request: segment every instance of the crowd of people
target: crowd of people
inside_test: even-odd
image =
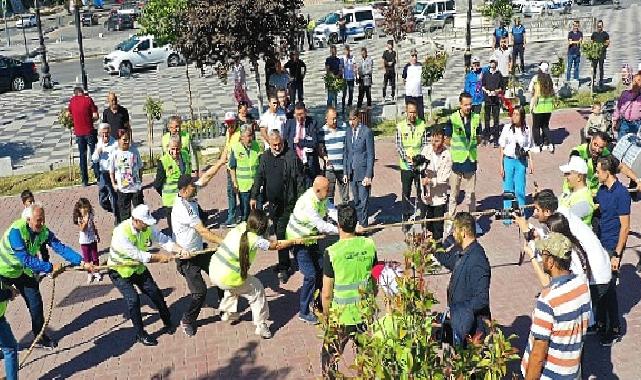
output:
[[[358,60],[346,44],[341,58],[333,45],[325,62],[326,72],[346,79],[339,112],[336,89],[328,89],[324,124],[309,115],[304,100],[305,64],[294,51],[286,63],[276,60],[267,68],[268,106],[257,121],[251,115],[242,66],[237,60],[233,72],[238,108],[225,114],[225,145],[220,159],[207,170],[199,170],[191,137],[178,116],[169,118],[153,185],[160,197],[168,228],[161,232],[143,197],[143,160],[134,143],[127,109],[118,104],[117,95],[110,92],[101,122],[95,102],[79,87],[68,104],[79,150],[82,184],[89,187],[88,167],[93,169],[98,187],[98,206],[114,214],[114,227],[107,260],[107,274],[124,299],[138,342],[151,347],[159,342],[144,329],[138,290],[148,296],[157,308],[167,334],[177,327],[146,263],[176,261],[177,270],[187,281],[191,299],[179,322],[184,333],[191,337],[197,333],[197,320],[207,292],[203,271],[218,292],[222,321],[238,320],[238,297],[247,298],[258,337],[270,338],[268,303],[260,280],[249,273],[258,251],[278,251],[273,273],[283,285],[298,268],[302,275],[298,319],[312,325],[336,312],[341,325],[338,345],[325,344],[320,356],[324,374],[334,376],[336,358],[349,338],[366,332],[358,301],[373,288],[367,286],[379,261],[374,240],[367,236],[370,223],[369,200],[373,184],[376,153],[373,132],[360,115],[365,96],[370,108],[373,61],[364,47]],[[542,62],[530,86],[532,123],[529,127],[525,107],[514,106],[506,124],[499,124],[506,78],[517,65],[524,69],[525,29],[517,18],[510,34],[503,25],[496,28],[493,41],[496,49],[485,69],[475,56],[459,97],[459,106],[444,125],[429,125],[425,119],[418,52],[413,50],[401,73],[405,87],[405,113],[396,126],[395,144],[399,159],[400,193],[403,221],[417,221],[443,248],[434,257],[452,272],[447,300],[454,344],[466,345],[466,337],[485,332],[486,320],[491,319],[489,290],[492,272],[484,249],[477,238],[483,231],[474,218],[480,145],[492,143],[499,148],[504,201],[504,224],[516,224],[527,242],[524,247],[543,288],[536,303],[530,337],[522,360],[525,378],[576,378],[580,370],[582,346],[586,334],[597,333],[603,345],[609,345],[621,336],[617,296],[617,276],[630,228],[631,193],[618,181],[618,172],[630,179],[633,187],[641,187],[641,181],[631,168],[611,155],[609,130],[601,114],[601,104],[596,102],[582,135],[582,144],[573,148],[566,164],[558,167],[565,183],[558,193],[544,189],[533,196],[533,209],[527,205],[526,179],[534,174],[534,156],[544,150],[555,151],[548,128],[555,95],[548,63]],[[0,244],[0,312],[3,316],[9,301],[22,294],[29,309],[34,337],[38,335],[44,323],[39,281],[41,275],[61,273],[62,264],[50,264],[48,246],[72,265],[85,267],[88,283],[101,280],[97,246],[101,237],[94,221],[95,212],[89,199],[80,198],[73,209],[73,223],[78,226],[82,255],[58,240],[45,224],[45,210],[27,190],[21,195],[26,211],[7,229]],[[223,231],[211,231],[195,194],[211,182],[220,170],[226,171],[228,209]],[[641,73],[637,73],[620,98],[613,119],[620,138],[636,134],[641,118]],[[0,337],[8,378],[17,379],[17,344],[5,317],[0,317]],[[395,100],[397,55],[391,40],[381,58],[384,74],[383,101],[387,102],[387,84]],[[575,47],[582,39],[577,23],[568,37],[568,64],[578,70]],[[318,242],[327,234],[338,234],[339,240],[322,251]],[[610,41],[600,21],[592,40]],[[37,344],[55,348],[56,340],[44,334]],[[149,253],[154,242],[170,253]],[[355,82],[359,87],[356,108],[352,105]],[[484,105],[484,123],[479,116]]]

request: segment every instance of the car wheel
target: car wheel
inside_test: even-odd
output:
[[[329,37],[329,43],[332,44],[338,44],[338,35],[336,34],[331,34]]]
[[[19,76],[16,76],[11,82],[11,89],[15,91],[20,91],[25,89],[25,80],[23,77]]]
[[[371,29],[366,29],[365,32],[365,38],[367,39],[371,39],[373,36],[373,30]]]
[[[167,62],[168,67],[177,67],[179,64],[180,60],[178,55],[174,54],[173,54],[169,56]]]
[[[119,70],[121,75],[130,75],[132,72],[133,68],[131,63],[126,61],[124,62],[122,62],[119,66]]]

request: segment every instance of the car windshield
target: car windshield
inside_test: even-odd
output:
[[[339,15],[336,13],[331,13],[327,15],[324,21],[325,24],[334,24],[338,22]]]
[[[139,41],[137,37],[134,36],[118,45],[117,50],[126,51],[130,51],[136,46]]]
[[[430,14],[435,13],[436,9],[436,8],[435,4],[419,3],[418,2],[415,6],[414,10],[414,14],[422,14],[425,9],[426,8],[427,8],[427,12],[425,13]]]

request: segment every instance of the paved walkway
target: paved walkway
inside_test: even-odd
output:
[[[266,286],[274,335],[272,340],[262,340],[254,335],[250,313],[245,304],[242,322],[234,327],[220,321],[215,309],[218,301],[211,291],[199,320],[201,326],[196,336],[188,339],[181,331],[159,337],[160,345],[152,348],[133,343],[133,330],[130,322],[123,317],[125,306],[120,295],[108,279],[99,284],[86,285],[83,273],[65,273],[57,282],[53,314],[50,325],[51,335],[59,340],[59,347],[53,351],[36,350],[20,376],[26,379],[151,379],[306,379],[319,377],[319,354],[321,345],[316,328],[302,323],[296,317],[298,297],[302,277],[298,272],[284,287],[279,287],[270,266],[276,262],[276,252],[259,256],[251,269]],[[486,233],[481,239],[492,264],[491,303],[493,315],[509,332],[520,335],[517,346],[523,348],[536,295],[540,288],[529,264],[517,265],[519,242],[516,227],[505,227],[500,223],[485,218],[481,223]],[[596,374],[599,379],[638,379],[638,371],[633,365],[641,355],[641,309],[635,307],[641,298],[639,291],[641,282],[633,267],[640,242],[638,238],[640,206],[636,204],[633,211],[632,231],[623,265],[619,294],[625,337],[610,349],[601,349],[593,338],[588,338],[584,374]],[[400,183],[395,150],[391,140],[376,140],[377,158],[373,191],[372,212],[378,220],[389,220],[400,216]],[[552,117],[553,135],[557,143],[563,142],[555,154],[541,153],[537,156],[534,176],[540,188],[560,189],[561,179],[557,166],[565,160],[571,147],[578,142],[577,131],[585,122],[575,111],[560,111]],[[35,195],[46,206],[48,226],[63,240],[78,248],[76,227],[71,223],[72,204],[81,196],[89,197],[95,205],[96,187],[58,190]],[[498,150],[481,147],[478,189],[481,209],[498,207],[502,190],[498,174]],[[153,264],[149,267],[164,293],[176,322],[187,304],[186,284],[172,264]],[[210,213],[212,222],[223,220],[225,212],[224,176],[220,175],[199,196],[204,209]],[[28,315],[22,299],[9,304],[7,317],[23,350],[32,340]],[[400,229],[388,229],[374,235],[382,259],[400,259],[404,248]],[[20,214],[21,206],[18,197],[0,198],[0,229],[4,230]],[[103,240],[99,247],[105,250],[110,239],[112,217],[99,209],[97,213],[97,221]],[[148,332],[155,333],[162,327],[158,315],[143,297],[143,313]],[[445,293],[449,274],[429,276],[428,281],[441,301],[445,301]],[[145,193],[146,202],[154,209],[160,206],[160,197],[148,188]],[[41,286],[45,305],[49,304],[50,280],[45,279]],[[529,179],[528,191],[532,190],[533,179]]]

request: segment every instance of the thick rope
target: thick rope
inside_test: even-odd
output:
[[[48,311],[42,328],[34,340],[29,348],[20,360],[19,365],[20,370],[23,368],[25,363],[32,353],[35,348],[37,344],[43,336],[51,318],[54,305],[55,291],[56,278],[55,274],[52,278],[51,286],[50,301],[48,307]]]

